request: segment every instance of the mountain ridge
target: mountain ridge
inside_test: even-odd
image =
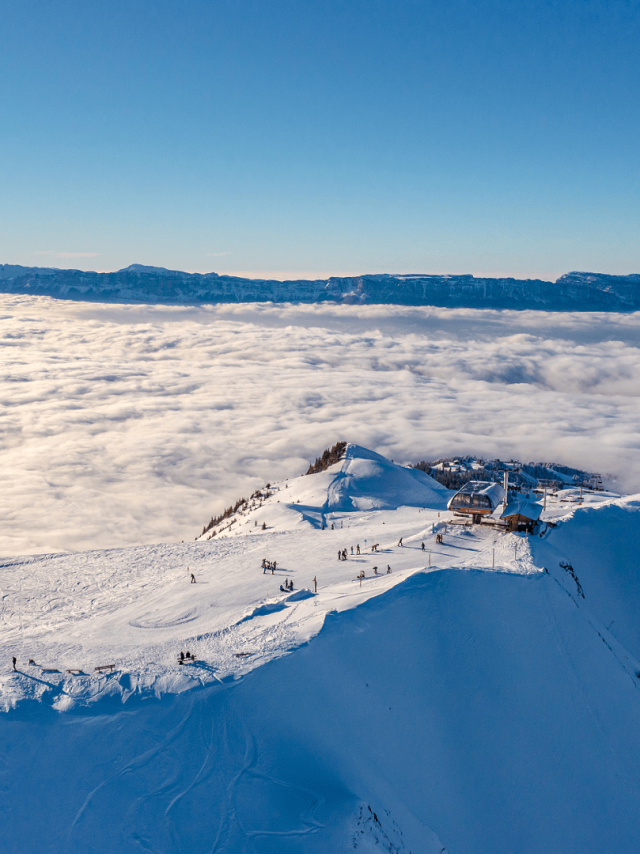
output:
[[[313,280],[299,279],[286,280],[252,279],[214,273],[191,273],[135,264],[114,272],[100,272],[0,264],[0,293],[42,295],[62,299],[98,302],[179,304],[207,304],[260,302],[289,303],[385,304],[391,305],[562,311],[603,311],[630,312],[640,310],[640,274],[618,275],[575,271],[563,275],[554,282],[536,279],[476,277],[470,274],[369,274]]]

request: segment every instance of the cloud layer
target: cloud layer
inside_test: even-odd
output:
[[[0,471],[0,554],[96,548],[194,538],[210,515],[272,478],[297,476],[327,446],[339,439],[355,441],[403,462],[462,452],[562,462],[616,475],[626,490],[640,490],[640,314],[561,314],[392,307],[233,305],[206,308],[96,305],[3,295],[0,299]]]

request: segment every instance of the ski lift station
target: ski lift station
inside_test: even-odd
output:
[[[505,494],[504,488],[500,484],[493,482],[469,481],[449,500],[447,508],[458,515],[472,515],[474,524],[480,523],[482,516],[492,514],[503,501]]]

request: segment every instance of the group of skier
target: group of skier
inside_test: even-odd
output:
[[[264,558],[262,562],[263,574],[265,574],[269,569],[271,572],[271,574],[274,574],[277,567],[277,561],[269,561]]]
[[[289,592],[293,591],[294,587],[293,583],[291,580],[285,579],[284,584],[280,586],[280,590],[283,592]]]
[[[338,551],[338,560],[347,560],[347,549],[345,548]],[[356,546],[356,550],[354,553],[354,548],[352,545],[350,548],[350,553],[353,557],[353,555],[360,555],[361,553],[359,543]]]

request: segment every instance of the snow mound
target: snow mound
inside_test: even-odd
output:
[[[301,476],[286,482],[274,483],[260,491],[228,518],[219,524],[215,536],[219,539],[256,534],[257,527],[273,531],[290,531],[303,528],[323,529],[344,515],[367,511],[396,510],[404,506],[443,511],[452,492],[422,471],[396,464],[377,453],[353,443],[348,443],[342,459],[321,472]],[[214,535],[207,528],[199,539],[211,539]]]
[[[286,605],[284,601],[274,602],[266,603],[254,609],[247,615],[239,621],[239,624],[253,619],[256,617],[265,616],[279,612],[285,609]]]
[[[368,510],[395,509],[401,506],[428,507],[435,509],[444,509],[450,492],[427,474],[419,470],[397,465],[378,454],[354,444],[348,444],[345,459],[339,464],[340,468],[329,487],[326,504],[327,510],[344,512]]]
[[[303,601],[314,597],[315,594],[309,589],[304,589],[295,592],[286,597],[285,602],[292,602]]]

